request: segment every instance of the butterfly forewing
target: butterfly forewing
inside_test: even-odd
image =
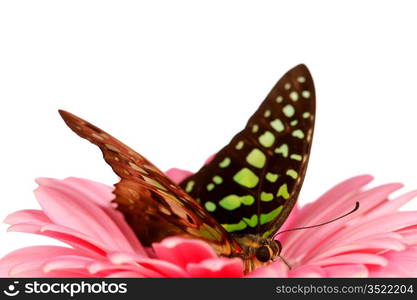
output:
[[[144,245],[148,245],[169,236],[176,235],[202,239],[211,244],[218,254],[225,255],[238,254],[241,250],[237,243],[212,216],[193,199],[179,187],[175,185],[159,170],[145,158],[104,131],[68,112],[60,111],[61,116],[69,127],[81,137],[86,139],[99,147],[103,153],[104,159],[121,179],[115,186],[115,201],[118,205],[118,209],[122,212],[127,221]]]
[[[211,162],[204,166],[195,174],[187,178],[180,184],[186,192],[201,203],[227,231],[238,234],[255,234],[265,237],[269,237],[280,227],[287,217],[296,201],[305,175],[312,140],[315,111],[315,93],[312,78],[307,68],[303,65],[299,65],[285,74],[273,88],[259,108],[249,120],[244,130],[237,134],[227,146],[217,153]]]

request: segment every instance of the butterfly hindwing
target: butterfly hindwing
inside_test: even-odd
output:
[[[185,179],[180,185],[186,192],[201,203],[227,231],[237,234],[255,234],[265,237],[269,237],[280,227],[287,217],[296,201],[305,175],[313,134],[315,110],[315,93],[312,78],[307,68],[303,65],[299,65],[286,73],[273,88],[259,108],[249,120],[244,130],[237,134],[228,145],[218,152],[212,160],[195,174]]]
[[[240,253],[241,249],[237,243],[211,215],[178,186],[174,184],[159,170],[145,158],[104,131],[68,112],[60,111],[61,116],[69,127],[79,136],[88,140],[100,148],[106,161],[121,179],[115,186],[115,201],[129,224],[140,240],[145,246],[169,236],[177,235],[204,240],[214,247],[218,254],[227,256]]]

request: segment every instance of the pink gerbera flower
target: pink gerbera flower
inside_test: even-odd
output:
[[[35,192],[42,210],[22,210],[8,216],[4,222],[10,224],[9,231],[16,231],[40,234],[65,242],[69,247],[55,246],[37,246],[18,249],[0,259],[0,276],[26,277],[244,277],[242,261],[238,258],[218,257],[210,246],[199,240],[191,240],[178,237],[171,237],[153,245],[151,249],[145,249],[111,202],[113,196],[111,187],[85,179],[69,178],[62,180],[41,178],[37,180],[39,186]],[[417,191],[407,193],[392,200],[387,200],[390,194],[401,188],[402,184],[388,184],[366,190],[362,188],[372,180],[372,176],[358,176],[345,181],[331,189],[316,201],[301,208],[295,208],[282,229],[286,229],[314,224],[329,220],[350,210],[358,200],[361,205],[360,210],[342,219],[322,227],[308,230],[288,232],[278,236],[283,246],[282,256],[292,265],[291,271],[280,260],[246,275],[250,277],[367,277],[417,277],[417,212],[397,210],[417,195]],[[175,183],[181,180],[188,172],[172,169],[167,173]]]

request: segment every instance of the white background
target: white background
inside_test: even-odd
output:
[[[317,95],[317,118],[312,154],[300,202],[305,203],[313,200],[333,185],[351,176],[367,173],[377,177],[373,185],[389,182],[404,182],[406,191],[417,187],[416,169],[417,89],[417,29],[416,6],[411,1],[206,1],[176,1],[0,1],[0,8],[0,162],[0,219],[19,209],[39,207],[32,192],[35,187],[34,179],[41,176],[61,178],[77,176],[112,184],[116,179],[96,148],[73,134],[58,116],[57,109],[62,108],[77,114],[111,133],[147,157],[163,170],[173,166],[197,170],[207,156],[215,152],[240,130],[274,84],[288,69],[299,63],[307,64],[315,80]],[[0,228],[0,256],[18,247],[53,242],[29,234],[5,233],[7,226],[3,224]],[[417,208],[417,200],[410,207]]]

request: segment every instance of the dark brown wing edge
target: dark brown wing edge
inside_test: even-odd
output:
[[[316,114],[316,98],[315,87],[313,79],[311,74],[308,68],[304,64],[300,64],[295,67],[284,75],[284,78],[289,77],[293,80],[299,76],[303,76],[307,77],[306,80],[307,88],[310,92],[309,105],[309,111],[311,115],[308,119],[310,120],[311,124],[309,128],[306,133],[306,144],[307,149],[305,152],[306,156],[301,165],[298,178],[297,187],[293,191],[289,200],[285,204],[284,208],[275,220],[270,226],[268,230],[273,235],[281,227],[288,217],[297,201],[304,181],[307,170],[308,164],[310,157],[311,150],[315,124]],[[275,86],[273,90],[276,88]]]

